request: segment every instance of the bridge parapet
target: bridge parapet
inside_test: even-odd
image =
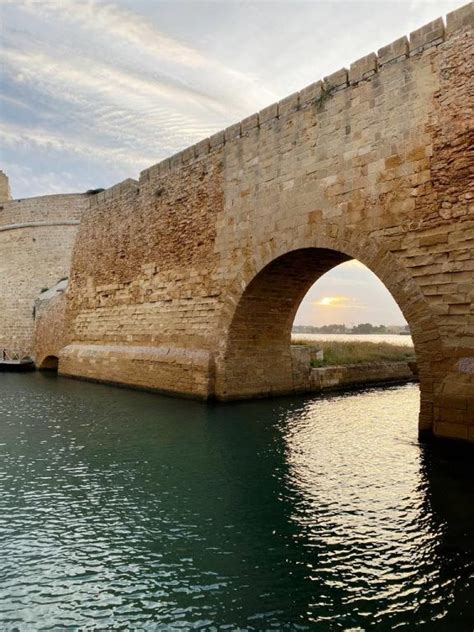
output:
[[[143,183],[154,177],[165,175],[175,168],[204,157],[211,152],[236,139],[246,136],[250,130],[261,127],[273,120],[290,116],[299,110],[314,106],[322,108],[331,96],[342,90],[349,89],[364,81],[370,81],[387,66],[415,56],[421,55],[430,48],[437,47],[460,30],[474,25],[474,2],[464,6],[447,14],[446,25],[441,17],[430,22],[410,33],[409,37],[404,36],[379,49],[376,53],[372,52],[352,63],[349,69],[345,68],[340,69],[285,98],[272,104],[236,123],[178,152],[141,172],[139,182]]]
[[[121,182],[116,184],[111,187],[92,196],[90,200],[90,206],[92,207],[105,201],[116,199],[127,193],[139,193],[139,185],[138,181],[131,178],[128,178]]]

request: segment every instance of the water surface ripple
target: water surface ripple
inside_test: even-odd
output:
[[[320,398],[292,398],[222,405],[211,405],[32,374],[26,375],[0,375],[0,630],[148,630],[171,629],[237,630],[474,630],[474,486],[471,451],[460,452],[419,444],[416,434],[419,392],[415,385]]]

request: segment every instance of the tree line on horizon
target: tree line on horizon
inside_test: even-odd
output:
[[[306,325],[293,325],[292,333],[325,334],[389,334],[393,333],[398,334],[411,334],[408,325],[394,326],[378,325],[374,325],[370,323],[362,323],[349,327],[343,324],[333,324],[320,326]]]

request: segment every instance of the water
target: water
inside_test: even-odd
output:
[[[386,342],[391,344],[407,346],[413,346],[412,337],[408,335],[386,334],[368,334],[364,335],[346,334],[308,334],[292,333],[292,339],[295,340],[300,339],[314,341],[342,341],[355,342]]]
[[[244,630],[454,630],[474,630],[474,486],[471,451],[458,453],[417,442],[418,388],[414,385],[320,398],[292,398],[222,405],[210,405],[34,374],[26,375],[0,375],[0,630],[158,630],[167,629]]]

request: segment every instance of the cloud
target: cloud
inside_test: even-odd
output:
[[[2,134],[5,144],[13,150],[14,134],[18,137],[18,148],[34,147],[40,161],[42,151],[68,153],[134,170],[128,175],[136,177],[138,171],[210,135],[252,111],[248,104],[268,93],[254,78],[234,70],[189,46],[159,32],[150,21],[112,3],[82,2],[63,0],[52,2],[25,1],[11,4],[10,21],[2,33],[3,99],[4,104]]]
[[[81,64],[52,58],[42,53],[7,50],[3,53],[5,69],[14,83],[28,85],[48,98],[50,108],[63,109],[57,106],[62,102],[67,102],[70,115],[74,112],[74,125],[77,129],[81,124],[90,130],[95,128],[100,137],[108,136],[119,145],[137,147],[152,148],[152,142],[159,140],[165,151],[172,151],[186,146],[215,131],[213,120],[222,120],[225,114],[222,109],[217,117],[215,108],[212,116],[209,101],[203,100],[197,104],[195,95],[189,95],[186,101],[179,90],[154,82],[141,79],[99,63]],[[197,105],[202,107],[206,104],[206,116],[199,117],[191,111]],[[59,111],[56,120],[62,115]]]
[[[247,115],[253,111],[255,101],[272,102],[276,96],[268,87],[262,86],[255,75],[237,70],[193,47],[163,33],[152,25],[149,19],[110,2],[106,3],[93,0],[56,0],[52,2],[38,2],[34,0],[24,0],[18,5],[33,15],[58,22],[68,23],[82,30],[82,38],[89,39],[95,35],[102,44],[106,41],[119,52],[126,44],[126,60],[137,59],[145,66],[148,59],[152,60],[153,66],[161,68],[162,72],[171,71],[171,82],[186,84],[188,91],[192,91],[190,84],[196,83],[196,78],[204,80],[207,91],[201,91],[202,98],[206,97],[206,92],[213,91],[216,98],[231,111],[243,109]],[[213,79],[211,83],[207,82],[209,78]]]
[[[75,173],[62,169],[54,172],[48,171],[38,174],[34,168],[13,162],[9,162],[4,165],[7,171],[12,187],[12,194],[15,199],[15,190],[28,191],[28,195],[32,196],[45,194],[45,192],[52,194],[83,191],[90,187],[88,183],[79,179]]]
[[[17,3],[24,9],[36,15],[40,15],[48,18],[55,17],[61,21],[74,23],[85,30],[98,32],[102,37],[105,33],[109,37],[118,38],[148,51],[158,59],[165,59],[194,68],[201,68],[210,64],[204,55],[194,48],[178,41],[161,33],[140,16],[113,3],[99,3],[92,0],[55,0],[51,2],[39,2],[35,0],[24,0]]]
[[[135,168],[140,167],[144,168],[151,163],[151,156],[145,156],[140,152],[132,153],[128,150],[115,147],[107,147],[97,144],[93,145],[77,136],[55,133],[49,130],[38,128],[31,128],[4,123],[0,123],[0,137],[4,146],[18,149],[22,147],[31,150],[45,150],[49,152],[63,152],[80,155],[90,160],[108,163],[113,165],[117,163],[126,164]]]

